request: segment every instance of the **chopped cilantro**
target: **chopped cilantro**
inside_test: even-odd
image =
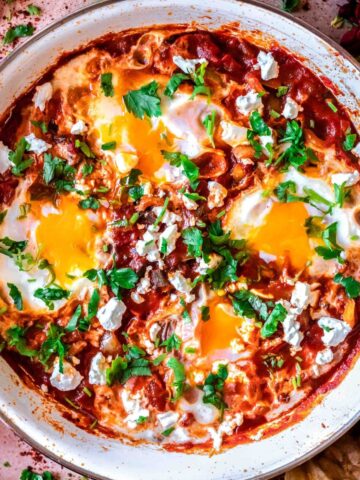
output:
[[[85,163],[82,168],[81,172],[83,177],[86,177],[93,173],[94,169],[94,167],[93,165],[89,163]]]
[[[160,346],[165,346],[167,352],[170,352],[174,350],[179,350],[181,346],[182,342],[182,341],[174,332],[173,334],[160,344]]]
[[[253,132],[254,132],[258,135],[262,136],[266,136],[271,135],[271,131],[270,129],[265,122],[258,111],[255,111],[251,113],[249,120]]]
[[[48,128],[47,124],[43,121],[31,121],[31,124],[36,127],[40,129],[44,134],[48,132]]]
[[[29,349],[27,346],[26,334],[27,330],[18,326],[14,326],[9,328],[6,332],[7,341],[9,346],[15,348],[19,353],[21,355],[29,357],[33,357],[37,355],[37,351],[33,349]]]
[[[36,289],[34,293],[35,298],[42,300],[50,310],[54,310],[54,301],[69,298],[70,292],[59,287],[55,285],[54,286]]]
[[[55,480],[54,476],[48,471],[44,471],[41,475],[41,473],[35,473],[31,470],[30,469],[26,469],[22,471],[20,478],[20,480]]]
[[[171,427],[167,429],[162,432],[161,434],[166,437],[170,436],[170,435],[175,429],[175,427]]]
[[[210,140],[212,147],[215,148],[214,137],[215,126],[216,116],[216,111],[214,110],[206,116],[203,121],[203,124],[206,130],[208,136]]]
[[[167,361],[167,366],[173,371],[174,379],[172,385],[174,388],[173,402],[174,401],[178,400],[182,395],[184,391],[186,379],[185,367],[176,357],[172,357]]]
[[[351,133],[346,135],[345,140],[343,143],[343,147],[345,151],[349,151],[353,149],[356,141],[357,136],[354,132],[354,134],[352,134]]]
[[[283,322],[285,319],[287,314],[287,310],[279,303],[277,303],[271,313],[266,320],[261,329],[261,335],[263,338],[267,338],[273,335],[277,330],[279,322]]]
[[[204,394],[202,399],[203,403],[207,404],[211,404],[220,410],[222,419],[223,413],[227,406],[227,405],[223,398],[223,391],[225,382],[228,376],[228,370],[227,365],[219,364],[217,373],[210,373],[205,380],[204,385],[200,388],[202,388]]]
[[[200,310],[201,312],[201,319],[204,321],[208,321],[210,318],[210,308],[207,306],[201,306]]]
[[[189,75],[182,73],[175,73],[170,79],[168,82],[164,91],[164,94],[169,97],[172,98],[174,94],[182,83],[186,80],[189,80],[191,77]]]
[[[41,8],[32,4],[29,4],[27,7],[27,11],[28,11],[30,15],[40,16],[41,14]]]
[[[322,234],[322,238],[326,246],[320,246],[315,248],[315,251],[322,257],[326,260],[337,259],[340,264],[344,263],[342,256],[343,249],[337,244],[336,234],[337,230],[337,222],[335,222],[330,225],[326,227]]]
[[[42,343],[39,354],[39,359],[42,364],[47,367],[50,359],[53,355],[57,355],[59,359],[59,369],[60,373],[63,373],[63,364],[64,358],[68,348],[68,346],[62,342],[62,338],[65,334],[62,328],[55,324],[51,324],[47,332],[47,336],[46,340]]]
[[[78,323],[82,314],[82,310],[81,305],[78,305],[68,323],[65,328],[65,331],[70,332],[72,332],[76,330]]]
[[[112,141],[105,143],[101,145],[101,149],[105,151],[110,150],[114,150],[116,148],[117,142],[115,141]]]
[[[81,200],[78,204],[78,206],[82,209],[90,209],[95,210],[99,208],[100,208],[100,204],[99,200],[94,197],[90,196],[85,199]]]
[[[76,139],[75,142],[75,147],[80,149],[83,154],[88,158],[94,159],[95,157],[95,155],[91,150],[88,144],[85,142],[78,139]]]
[[[58,157],[53,157],[51,154],[45,153],[44,157],[43,174],[43,179],[46,184],[54,183],[55,187],[58,192],[63,191],[70,191],[74,190],[74,179],[76,171],[75,171],[74,167],[70,166],[66,161]]]
[[[184,242],[187,246],[188,255],[195,257],[199,257],[202,255],[202,251],[203,239],[201,231],[196,227],[189,227],[182,231],[182,237]]]
[[[166,160],[170,162],[171,165],[181,168],[183,174],[189,179],[191,188],[196,189],[198,185],[199,169],[195,163],[190,160],[188,156],[183,154],[179,152],[169,152],[163,150],[162,154]]]
[[[28,147],[28,144],[23,136],[17,143],[14,151],[10,151],[9,155],[9,159],[14,165],[11,170],[15,176],[21,176],[26,169],[31,166],[34,161],[32,158],[23,158],[25,151]]]
[[[287,86],[279,86],[277,89],[276,96],[279,97],[286,95],[289,89],[289,87]],[[299,0],[294,0],[297,1]]]

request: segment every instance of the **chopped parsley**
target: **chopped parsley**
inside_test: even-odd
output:
[[[216,116],[216,111],[214,110],[206,116],[203,121],[203,124],[206,130],[208,136],[210,140],[212,147],[215,148],[214,137],[215,126]]]
[[[161,434],[166,437],[170,436],[170,435],[175,429],[175,427],[169,427],[168,429],[164,430]]]
[[[26,24],[28,25],[19,25],[8,30],[7,31],[3,39],[3,43],[5,44],[9,44],[13,42],[18,38],[24,37],[32,35],[35,29],[31,24]]]
[[[157,92],[159,85],[156,81],[152,81],[152,82],[144,86],[137,90],[133,90],[128,92],[124,97],[125,106],[129,112],[134,114],[138,118],[144,118],[144,116],[153,117],[157,117],[161,116],[160,99]]]
[[[193,81],[195,84],[191,98],[192,99],[194,99],[196,95],[205,95],[209,97],[210,97],[211,93],[210,87],[206,86],[205,83],[205,79],[206,69],[208,65],[208,63],[207,62],[203,62],[195,71],[195,72],[192,76]]]
[[[323,230],[322,234],[322,238],[326,246],[319,246],[315,248],[315,251],[322,257],[326,260],[335,259],[340,263],[343,264],[344,260],[342,257],[343,250],[337,243],[336,235],[337,231],[337,222],[335,222],[330,225]]]
[[[41,473],[35,473],[31,470],[30,469],[26,469],[22,471],[20,478],[20,480],[55,480],[54,476],[48,471],[44,471],[41,475]]]
[[[169,80],[164,91],[164,94],[169,97],[172,98],[174,94],[182,83],[186,80],[190,80],[192,78],[188,75],[183,73],[175,73]]]
[[[39,16],[41,15],[41,8],[32,4],[30,4],[27,6],[27,10],[30,15]]]
[[[190,185],[192,189],[196,190],[198,183],[199,173],[199,169],[195,163],[190,160],[188,156],[179,152],[169,152],[163,150],[162,154],[166,160],[170,162],[171,165],[181,168],[183,174],[187,177],[190,182]]]
[[[353,149],[354,148],[357,136],[354,132],[354,134],[348,133],[350,134],[347,134],[343,143],[344,144],[342,144],[345,151],[349,151]]]
[[[31,124],[36,127],[40,129],[44,134],[48,132],[48,128],[47,124],[43,121],[31,121]]]
[[[289,89],[289,87],[287,86],[279,86],[277,89],[276,95],[277,97],[281,97],[287,94],[287,93]]]
[[[113,360],[110,367],[106,371],[106,377],[107,385],[111,386],[116,382],[124,384],[132,377],[139,376],[151,376],[150,361],[144,358],[145,352],[140,348],[135,345],[123,345],[123,349],[126,353],[124,357],[118,357]]]
[[[196,257],[202,257],[202,251],[203,239],[201,230],[196,227],[187,227],[182,233],[183,242],[187,245],[187,251],[189,256]]]
[[[349,298],[358,298],[360,295],[360,284],[357,280],[352,277],[348,276],[348,277],[343,276],[341,273],[337,273],[334,278],[334,282],[343,286],[345,290],[346,294]]]
[[[107,73],[101,74],[100,81],[101,90],[106,97],[113,97],[114,95],[114,91],[112,79],[113,78],[113,74],[109,72]]]
[[[286,123],[286,129],[283,137],[280,142],[283,143],[290,143],[290,145],[284,152],[280,154],[276,161],[275,165],[285,164],[284,165],[286,169],[290,165],[298,169],[309,160],[313,161],[317,161],[317,157],[312,149],[305,146],[303,131],[300,124],[296,120],[292,120]]]
[[[263,338],[267,338],[273,335],[277,330],[279,323],[285,320],[287,314],[287,310],[279,303],[277,303],[271,313],[266,320],[261,329],[261,335]]]
[[[105,143],[101,145],[101,149],[105,151],[110,150],[114,150],[116,148],[117,142],[115,141],[112,141]]]
[[[41,288],[36,289],[34,293],[35,298],[42,300],[50,310],[54,310],[54,301],[56,301],[69,298],[70,292],[59,287],[55,285],[49,287]]]
[[[44,153],[43,175],[44,183],[48,184],[53,183],[55,187],[57,192],[64,191],[74,191],[74,179],[76,171],[75,171],[74,167],[70,166],[66,161],[58,157],[54,157],[48,153]]]
[[[208,321],[210,318],[210,308],[207,306],[203,306],[200,308],[201,314],[201,319],[204,321]]]
[[[185,387],[186,377],[185,368],[183,364],[175,357],[171,357],[167,362],[167,366],[173,371],[174,379],[172,385],[174,389],[173,401],[177,401],[182,395],[184,391]]]
[[[7,283],[7,285],[9,289],[9,294],[12,299],[14,303],[14,304],[19,311],[23,310],[23,302],[22,295],[20,291],[16,285],[11,283]]]
[[[225,382],[228,376],[228,370],[227,365],[219,364],[217,373],[210,373],[205,380],[204,385],[200,388],[202,388],[204,394],[202,399],[203,403],[207,404],[211,404],[220,410],[222,419],[224,411],[227,407],[227,405],[223,397],[223,391]]]
[[[80,208],[85,210],[86,209],[96,210],[96,209],[100,208],[100,204],[99,200],[92,196],[90,196],[85,199],[81,200],[78,204],[78,205]]]
[[[170,352],[174,350],[179,350],[181,346],[182,342],[182,341],[174,332],[173,334],[160,344],[160,346],[165,346],[167,352]]]
[[[75,142],[75,147],[79,149],[87,158],[94,159],[95,157],[95,155],[91,150],[88,144],[85,142],[78,139],[76,139]]]
[[[121,298],[121,289],[130,289],[134,288],[138,280],[138,276],[135,271],[130,268],[122,268],[118,269],[114,268],[106,271],[102,269],[97,270],[95,269],[91,269],[85,272],[83,276],[92,281],[97,281],[100,288],[104,285],[110,286],[110,287],[114,294],[119,298]]]
[[[14,347],[18,352],[21,355],[28,357],[35,357],[38,353],[36,350],[28,348],[27,344],[26,335],[27,329],[17,326],[13,326],[6,331],[7,342],[10,347]]]
[[[54,355],[58,356],[59,360],[59,369],[60,373],[63,373],[63,363],[68,346],[62,342],[62,338],[65,334],[64,330],[56,324],[51,324],[47,332],[47,336],[46,340],[42,343],[39,354],[39,359],[42,364],[47,367],[49,366],[49,361]]]
[[[26,169],[32,165],[34,161],[32,158],[28,158],[24,159],[24,154],[28,146],[28,144],[23,136],[17,143],[14,151],[9,151],[9,159],[14,165],[11,170],[15,176],[21,176]]]

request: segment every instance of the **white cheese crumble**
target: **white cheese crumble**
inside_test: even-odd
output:
[[[295,284],[291,297],[291,304],[299,309],[299,313],[309,306],[311,298],[311,294],[310,285],[307,283],[298,281]]]
[[[324,331],[323,335],[321,338],[324,344],[329,347],[334,347],[338,345],[345,340],[346,337],[351,330],[350,326],[346,322],[330,317],[324,316],[319,319],[318,324]]]
[[[181,197],[184,205],[186,209],[191,210],[195,210],[198,208],[198,204],[193,200],[189,198],[183,194],[182,193]]]
[[[53,93],[53,89],[51,84],[52,83],[48,82],[40,86],[36,87],[36,91],[33,100],[35,107],[39,108],[39,110],[43,112],[45,110],[46,104],[51,98]]]
[[[186,59],[179,55],[175,55],[174,57],[173,55],[173,63],[181,69],[184,73],[189,74],[194,74],[197,67],[199,65],[203,63],[207,63],[207,61],[205,58],[191,59]]]
[[[270,52],[267,53],[263,51],[260,51],[257,58],[258,64],[259,69],[260,67],[261,73],[261,79],[267,81],[278,77],[279,73],[279,66]]]
[[[122,301],[117,299],[118,298],[113,297],[102,307],[99,310],[97,314],[97,318],[104,329],[110,331],[114,331],[121,327],[122,319],[123,315],[126,310],[126,306]]]
[[[187,303],[188,303],[192,302],[195,298],[195,297],[191,292],[192,288],[191,281],[185,278],[180,271],[177,271],[173,273],[169,273],[168,277],[169,281],[174,288],[181,293],[185,295],[185,299]]]
[[[3,174],[12,164],[9,159],[9,157],[10,149],[0,141],[0,174]]]
[[[139,393],[132,395],[128,390],[124,389],[121,394],[122,403],[125,410],[128,415],[125,419],[125,421],[130,429],[133,429],[137,427],[137,421],[139,417],[149,417],[150,413],[148,409],[142,407],[141,402],[141,397]]]
[[[30,145],[29,146],[28,150],[33,152],[39,155],[47,151],[47,150],[52,146],[43,140],[38,138],[32,133],[31,134],[25,137],[26,142]]]
[[[79,135],[84,134],[87,128],[85,122],[82,120],[80,120],[73,124],[71,128],[70,133],[74,135]]]
[[[208,428],[209,433],[213,441],[213,448],[217,451],[219,451],[221,447],[224,434],[225,435],[231,435],[237,426],[241,426],[243,422],[243,417],[242,413],[237,413],[232,417],[227,414],[217,430],[213,428]]]
[[[360,157],[360,141],[351,151],[353,154],[359,157]]]
[[[149,331],[149,337],[152,342],[155,342],[159,333],[161,329],[161,326],[159,325],[160,324],[156,322],[150,326]]]
[[[83,377],[70,363],[64,360],[63,363],[63,373],[60,372],[60,368],[59,357],[54,362],[53,369],[52,373],[50,377],[50,382],[52,386],[61,391],[70,391],[76,389],[82,381]]]
[[[106,370],[108,365],[104,356],[100,351],[92,359],[90,364],[89,375],[89,383],[93,385],[106,385]]]
[[[274,132],[271,128],[271,132],[270,135],[259,135],[259,142],[263,148],[263,152],[268,156],[272,155],[271,154],[272,148],[275,143],[275,137]]]
[[[360,176],[359,172],[355,170],[355,171],[352,172],[342,173],[333,174],[331,177],[331,181],[332,183],[340,186],[344,184],[345,184],[346,187],[350,187],[359,182]]]
[[[331,349],[329,348],[327,348],[323,350],[318,352],[315,360],[316,364],[320,365],[324,365],[332,362],[334,355]]]
[[[294,100],[291,97],[287,96],[286,99],[282,114],[286,119],[294,119],[298,117],[299,112],[303,110],[303,108]]]
[[[237,109],[241,114],[246,115],[250,115],[253,111],[258,111],[261,115],[263,111],[263,106],[262,99],[256,91],[252,90],[245,95],[237,97],[235,103]]]
[[[183,174],[180,168],[173,166],[168,163],[164,163],[164,164],[160,169],[155,172],[155,177],[158,179],[165,179],[166,182],[171,183],[183,183],[187,181],[187,177]]]
[[[226,188],[219,183],[215,181],[209,181],[208,184],[209,193],[208,200],[208,205],[209,209],[213,209],[217,207],[220,207],[224,205],[224,200],[226,197],[228,192]]]
[[[159,239],[159,247],[161,248],[164,242],[166,247],[162,251],[162,252],[165,256],[168,255],[174,251],[176,246],[176,242],[179,237],[180,237],[180,234],[177,229],[177,225],[170,225],[160,234]]]
[[[167,412],[157,414],[157,418],[163,430],[166,430],[174,426],[177,422],[179,418],[179,413],[171,411],[167,411]]]
[[[303,282],[296,282],[291,298],[290,302],[282,302],[283,306],[287,309],[288,313],[283,322],[282,323],[284,334],[284,340],[288,343],[296,348],[299,348],[304,336],[300,329],[301,325],[297,320],[297,318],[309,305],[311,298],[310,285]]]
[[[235,123],[222,120],[220,123],[221,131],[222,129],[221,136],[222,140],[230,146],[235,147],[241,144],[248,143],[247,136],[248,129],[245,127],[237,125]],[[242,97],[237,97],[240,98]]]
[[[147,230],[143,235],[143,239],[136,242],[135,248],[137,252],[140,256],[145,256],[149,262],[154,262],[160,260],[160,253],[157,246],[157,241],[159,237],[158,233]]]

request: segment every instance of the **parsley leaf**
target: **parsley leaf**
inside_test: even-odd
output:
[[[99,208],[100,208],[100,202],[94,197],[90,196],[85,199],[81,200],[78,204],[78,206],[82,209],[90,209],[95,210]]]
[[[173,334],[160,344],[160,346],[165,346],[167,352],[170,352],[174,350],[179,350],[181,346],[182,342],[182,341],[174,332]]]
[[[279,322],[283,322],[287,314],[287,310],[279,303],[277,303],[271,313],[266,320],[261,329],[261,335],[263,338],[267,338],[273,335],[277,330]]]
[[[270,129],[265,122],[258,111],[255,111],[251,113],[249,120],[251,127],[253,132],[260,136],[266,136],[271,135],[271,131]]]
[[[43,121],[31,121],[31,124],[36,127],[40,129],[44,134],[48,132],[48,128],[47,124]]]
[[[195,257],[199,257],[202,255],[202,251],[203,239],[201,230],[195,227],[187,227],[182,233],[182,237],[184,242],[187,246],[188,255]]]
[[[6,334],[8,345],[15,348],[21,355],[29,357],[33,357],[37,355],[37,351],[33,349],[29,349],[27,346],[26,335],[27,329],[22,328],[18,326],[13,326],[6,331]]]
[[[36,289],[34,293],[35,298],[38,298],[43,301],[50,310],[54,310],[54,301],[69,298],[70,292],[59,287],[55,285],[54,286]]]
[[[84,273],[84,277],[85,277],[92,281],[98,281],[99,287],[105,285],[109,285],[115,295],[119,298],[121,289],[130,289],[134,288],[138,280],[138,276],[135,271],[130,268],[122,268],[118,269],[113,269],[106,271],[102,269],[97,270],[93,269],[89,270]]]
[[[58,157],[54,157],[50,154],[46,153],[44,155],[43,176],[44,182],[47,184],[54,182],[57,191],[72,191],[74,188],[74,177],[76,172],[74,167],[70,166],[66,161]]]
[[[355,144],[357,135],[355,134],[356,133],[352,134],[351,133],[346,135],[345,140],[343,143],[343,147],[345,151],[349,151],[352,150]]]
[[[91,150],[89,146],[86,142],[82,141],[77,138],[75,141],[75,147],[80,149],[83,154],[88,158],[93,159],[95,158],[95,155]]]
[[[9,151],[9,159],[14,165],[11,171],[16,176],[21,176],[26,169],[31,166],[34,161],[32,158],[23,159],[23,156],[27,147],[28,147],[28,143],[26,141],[24,136],[17,143],[14,151]]]
[[[34,15],[37,16],[41,15],[41,8],[32,4],[31,4],[27,6],[27,11],[28,11],[30,15]]]
[[[129,355],[128,358],[118,357],[113,360],[110,367],[106,371],[106,377],[107,385],[111,386],[116,382],[123,384],[130,378],[134,376],[151,376],[151,371],[149,366],[149,362],[147,359],[141,358],[142,352],[140,348],[136,356],[140,358],[134,358],[134,355]]]
[[[72,332],[76,330],[77,326],[82,314],[82,310],[81,305],[78,305],[68,323],[65,328],[65,331],[70,332]]]
[[[109,72],[101,75],[100,82],[101,89],[105,96],[108,97],[113,97],[114,95],[114,90],[112,80],[113,74]]]
[[[41,474],[39,473],[35,473],[28,469],[26,469],[22,471],[20,478],[20,480],[55,480],[53,476],[49,471],[45,471]]]
[[[134,114],[138,118],[144,118],[145,115],[149,117],[156,117],[161,116],[160,99],[157,92],[159,86],[156,81],[152,81],[152,82],[144,86],[137,90],[133,90],[128,92],[124,97],[125,106],[129,112]]]
[[[191,78],[189,75],[182,73],[175,73],[170,79],[168,82],[164,91],[164,94],[169,97],[172,98],[174,94],[179,87],[183,81],[188,80]]]
[[[278,185],[274,191],[275,195],[276,195],[280,202],[288,203],[291,202],[295,202],[301,200],[300,198],[292,194],[295,194],[297,189],[296,185],[294,181],[288,180],[290,181],[283,182]]]
[[[47,336],[46,340],[42,343],[41,348],[39,354],[39,360],[44,366],[48,367],[50,358],[54,355],[57,355],[59,358],[59,369],[60,373],[63,373],[63,363],[65,355],[68,349],[68,346],[64,344],[61,340],[65,333],[62,328],[55,324],[51,324],[47,332]]]
[[[19,241],[12,240],[12,239],[8,237],[3,237],[5,238],[0,239],[0,253],[12,258],[17,255],[24,251],[26,247],[28,242],[27,240]]]
[[[210,318],[210,308],[207,306],[202,306],[200,310],[201,310],[201,319],[204,321],[208,321]]]
[[[185,369],[184,365],[175,357],[171,357],[167,362],[167,366],[173,371],[174,379],[172,385],[174,388],[174,392],[173,401],[177,401],[182,395],[184,391],[185,387],[186,378]]]
[[[116,148],[117,142],[115,141],[111,141],[101,145],[101,149],[105,151],[110,150],[114,150]]]
[[[280,155],[276,161],[276,166],[285,161],[285,167],[291,165],[298,169],[309,160],[316,161],[318,160],[313,150],[305,146],[304,141],[303,131],[300,124],[296,120],[292,120],[287,123],[285,133],[280,143],[290,143],[290,146]]]
[[[161,153],[167,161],[169,161],[171,165],[181,168],[183,174],[189,179],[191,188],[196,189],[198,185],[199,169],[195,163],[190,160],[188,156],[183,154],[179,152],[169,152],[163,150]]]
[[[219,364],[217,373],[210,373],[205,380],[204,385],[201,387],[204,393],[202,400],[204,404],[211,404],[220,410],[222,419],[223,413],[227,406],[227,405],[223,398],[223,391],[225,382],[228,376],[228,370],[227,365]]]
[[[15,41],[15,39],[32,35],[35,29],[32,25],[28,24],[26,25],[19,25],[8,30],[7,31],[3,39],[3,43],[5,44],[9,44]]]
[[[279,97],[286,95],[289,89],[289,87],[287,86],[279,86],[277,89],[277,91],[276,96]]]
[[[346,293],[349,298],[358,298],[360,295],[360,284],[357,280],[352,277],[346,277],[341,274],[342,273],[337,273],[334,278],[334,282],[339,284],[343,286],[345,289]]]
[[[216,111],[214,110],[204,118],[203,122],[202,122],[206,130],[208,136],[210,140],[212,147],[215,148],[214,137],[215,126],[216,116]]]
[[[99,289],[95,289],[92,294],[89,302],[88,309],[88,313],[86,319],[89,323],[92,318],[94,318],[97,313],[100,299]]]
[[[233,295],[232,301],[235,313],[239,314],[238,315],[250,318],[255,318],[257,314],[264,322],[268,317],[268,308],[267,303],[262,300],[262,299],[251,292],[247,290],[243,289],[236,292]]]
[[[325,229],[322,234],[322,238],[326,246],[320,246],[315,248],[315,251],[322,257],[326,260],[337,259],[339,263],[343,264],[345,262],[341,256],[343,250],[337,243],[336,237],[337,227],[337,222],[334,222]]]
[[[12,298],[17,309],[18,310],[23,310],[23,301],[22,296],[20,291],[16,285],[11,283],[7,283],[7,285],[9,289],[9,294],[11,298]]]

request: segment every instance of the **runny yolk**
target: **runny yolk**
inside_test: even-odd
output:
[[[303,203],[298,202],[290,203],[280,203],[276,202],[272,207],[261,226],[254,231],[249,240],[250,246],[257,250],[276,256],[278,262],[283,263],[287,256],[290,260],[292,265],[299,270],[304,268],[311,255],[311,250],[305,226],[305,222],[309,215]]]
[[[238,336],[236,328],[240,326],[242,321],[241,317],[232,314],[232,307],[220,297],[216,297],[208,303],[210,316],[209,320],[200,324],[200,342],[202,355],[206,355],[217,350],[225,349],[230,347],[230,342]]]
[[[78,274],[94,267],[95,265],[94,255],[95,239],[93,224],[85,212],[79,209],[77,201],[68,197],[61,197],[59,204],[57,206],[58,213],[49,213],[47,216],[39,215],[40,221],[35,233],[41,257],[47,259],[53,267],[56,277],[56,282],[63,286],[71,284],[71,279],[66,275],[73,273]]]

